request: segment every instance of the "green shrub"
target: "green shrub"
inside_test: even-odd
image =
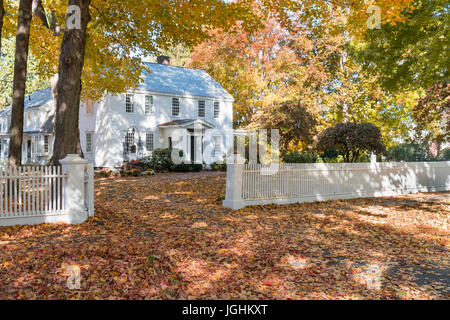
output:
[[[225,172],[227,170],[227,166],[225,160],[223,163],[219,163],[215,162],[211,164],[211,169],[214,171],[220,171]]]
[[[416,162],[425,161],[429,160],[428,155],[427,148],[422,145],[414,143],[403,143],[389,149],[388,151],[387,160],[389,161],[402,162],[400,161],[409,162]]]
[[[174,169],[176,165],[172,162],[172,148],[167,148],[165,149],[156,149],[154,150],[151,158],[147,157],[141,160],[147,167],[156,170],[170,170],[170,171]],[[179,156],[182,157],[183,155],[183,150],[175,149],[179,151]]]
[[[445,148],[447,149],[442,150],[441,155],[441,160],[444,161],[450,161],[450,148]]]
[[[199,172],[203,170],[203,165],[201,164],[189,164],[181,163],[183,164],[175,165],[172,170],[172,171],[181,172]]]
[[[303,153],[298,151],[299,150],[291,150],[293,151],[288,151],[283,157],[283,162],[288,163],[316,163],[319,157],[318,155],[314,153],[304,152]]]
[[[139,160],[140,163],[142,163],[143,169],[145,171],[149,169],[154,169],[153,166],[152,157],[148,156]]]
[[[341,155],[336,156],[338,157],[330,158],[324,157],[320,157],[317,159],[317,163],[344,163],[344,157]]]

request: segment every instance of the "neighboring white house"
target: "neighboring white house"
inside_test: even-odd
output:
[[[80,106],[80,141],[85,158],[96,167],[118,167],[125,161],[151,155],[154,149],[171,147],[183,149],[185,161],[202,159],[199,150],[208,147],[217,158],[223,156],[227,148],[225,144],[227,133],[231,132],[233,120],[233,97],[228,93],[210,76],[203,70],[176,67],[161,63],[145,63],[152,73],[143,71],[143,82],[135,91],[113,96],[109,94],[96,104],[87,103]],[[23,163],[45,163],[52,153],[54,106],[50,88],[36,92],[25,98],[25,108],[23,158]],[[7,159],[9,140],[10,108],[0,112],[0,155]],[[204,135],[208,129],[212,129],[212,134]]]

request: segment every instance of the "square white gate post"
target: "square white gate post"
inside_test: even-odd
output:
[[[223,202],[223,206],[230,208],[234,210],[238,210],[246,206],[242,198],[242,190],[243,172],[244,164],[240,163],[235,163],[233,164],[227,164],[227,169],[226,192],[226,197]]]
[[[70,223],[75,224],[79,224],[85,221],[88,216],[88,212],[85,207],[85,183],[84,179],[85,175],[85,171],[88,161],[75,154],[69,154],[67,157],[61,160],[62,168],[63,173],[67,175],[66,186],[65,190],[64,190],[66,198],[66,211],[70,218]]]

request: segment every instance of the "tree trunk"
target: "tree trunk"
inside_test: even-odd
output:
[[[33,0],[20,0],[19,9],[19,13],[17,29],[16,40],[15,63],[14,68],[13,93],[10,131],[9,166],[20,166],[22,159],[23,122],[24,116],[24,102],[26,82],[28,53],[30,30],[30,26],[32,18],[32,4]]]
[[[55,116],[53,156],[51,161],[53,165],[59,165],[59,160],[63,159],[67,154],[81,154],[79,131],[79,111],[81,87],[81,79],[84,62],[84,58],[86,45],[87,27],[90,20],[89,7],[91,0],[69,0],[68,5],[75,5],[79,7],[81,11],[81,29],[65,30],[62,42],[59,61],[58,80],[54,91],[55,97]]]
[[[2,34],[3,22],[3,18],[5,13],[3,4],[3,0],[0,0],[0,57],[1,55],[2,41]]]

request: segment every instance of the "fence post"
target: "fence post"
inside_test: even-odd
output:
[[[238,210],[244,207],[244,202],[242,198],[242,188],[243,172],[244,164],[238,163],[232,164],[227,164],[227,169],[226,192],[226,197],[223,202],[223,206],[230,208],[234,210]]]
[[[87,170],[85,176],[85,205],[88,210],[88,216],[90,217],[94,216],[94,168],[92,164],[88,164],[87,166]]]
[[[61,160],[63,173],[67,175],[65,195],[66,195],[66,211],[70,218],[70,224],[79,224],[83,222],[87,219],[88,213],[85,207],[85,183],[84,179],[85,175],[85,169],[88,163],[88,161],[75,154],[70,154],[65,158]]]

